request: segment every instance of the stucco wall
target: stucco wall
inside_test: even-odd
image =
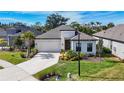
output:
[[[113,53],[116,57],[117,56],[122,59],[124,59],[124,44],[119,42],[109,40],[105,39],[103,39],[103,46],[108,48],[112,50],[112,55]],[[112,49],[111,48],[112,45]]]
[[[74,36],[75,36],[75,31],[61,31],[61,49],[64,49],[65,51],[65,40],[70,38]]]
[[[81,51],[82,53],[91,54],[95,55],[96,53],[96,41],[80,41],[81,45]],[[78,43],[78,41],[71,41],[71,49],[75,51],[76,51],[76,43]],[[87,43],[92,43],[93,45],[92,52],[87,52]]]
[[[124,44],[122,43],[117,42],[113,41],[112,44],[112,54],[113,54],[121,58],[122,59],[124,59]]]
[[[103,39],[103,46],[109,48],[111,48],[112,41],[110,40]]]
[[[71,37],[75,36],[75,31],[61,31],[61,37],[67,38],[71,38]]]

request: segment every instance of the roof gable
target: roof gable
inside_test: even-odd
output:
[[[62,25],[57,27],[53,29],[52,29],[41,35],[39,35],[35,38],[61,38],[61,31],[75,31],[75,29],[68,25]]]

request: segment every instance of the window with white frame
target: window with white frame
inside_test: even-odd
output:
[[[87,52],[92,52],[93,48],[93,44],[91,43],[87,43]]]

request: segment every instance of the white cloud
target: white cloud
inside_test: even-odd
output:
[[[17,22],[21,22],[30,24],[34,24],[31,22],[29,22],[21,20],[15,18],[11,18],[5,17],[4,18],[0,18],[0,22],[6,23]]]
[[[17,13],[28,14],[42,15],[41,14],[49,15],[53,13],[57,13],[67,18],[71,18],[70,19],[68,22],[68,24],[69,24],[74,21],[81,22],[83,17],[86,16],[79,13],[81,12],[75,12],[67,11],[63,12],[55,11],[20,11]],[[43,16],[41,16],[41,17],[42,17]]]
[[[14,18],[0,18],[0,21],[14,21],[12,22],[21,21]]]
[[[79,13],[81,12],[58,12],[59,14],[67,18],[71,18],[70,19],[68,22],[68,24],[69,24],[74,21],[79,22],[81,22],[83,17],[86,16]]]

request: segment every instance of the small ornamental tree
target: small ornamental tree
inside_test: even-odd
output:
[[[14,41],[14,43],[16,47],[16,48],[20,49],[23,43],[23,42],[20,36],[18,36]]]
[[[27,47],[27,53],[26,57],[29,57],[29,55],[31,51],[31,45],[33,44],[34,38],[34,34],[32,32],[28,31],[29,32],[25,32],[20,36],[24,39],[25,43],[26,47]]]

